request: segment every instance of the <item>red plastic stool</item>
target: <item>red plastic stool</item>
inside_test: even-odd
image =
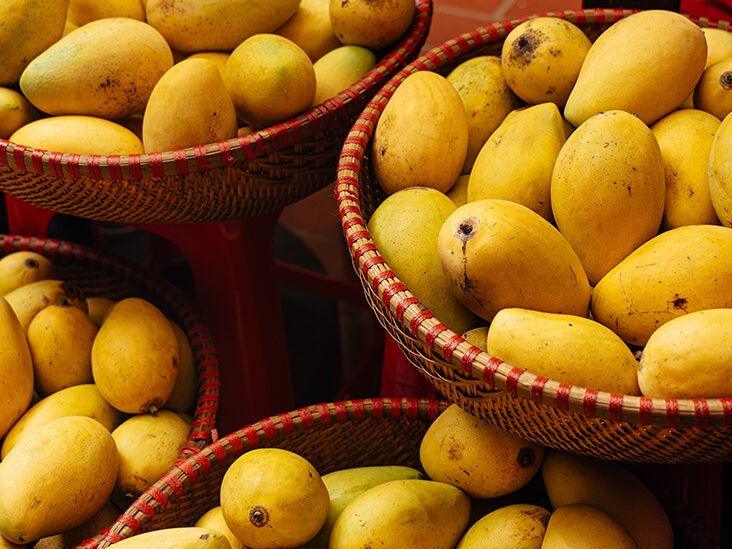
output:
[[[222,386],[220,395],[219,428],[224,432],[230,432],[259,419],[294,408],[294,401],[284,327],[273,254],[273,235],[280,212],[228,222],[199,224],[131,224],[138,228],[160,236],[176,246],[186,258],[193,273],[197,297],[203,320],[209,329],[216,346],[221,367],[220,376]],[[17,234],[46,237],[49,223],[55,213],[5,195],[9,232]]]

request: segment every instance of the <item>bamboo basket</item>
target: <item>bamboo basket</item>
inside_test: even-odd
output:
[[[215,433],[219,395],[219,363],[211,336],[182,292],[165,280],[142,270],[139,266],[79,244],[52,239],[12,235],[0,235],[0,257],[19,250],[30,250],[41,254],[51,259],[57,267],[59,278],[73,283],[81,289],[86,296],[102,296],[116,300],[132,296],[144,298],[154,304],[169,318],[178,324],[187,334],[193,353],[198,375],[198,397],[193,414],[193,421],[186,445],[181,451],[180,457],[191,455],[211,442]]]
[[[216,440],[197,453],[179,461],[170,470],[135,501],[115,522],[96,537],[82,542],[78,548],[102,548],[139,533],[168,527],[191,526],[209,509],[219,504],[220,484],[229,465],[245,452],[260,447],[277,447],[296,452],[311,462],[321,475],[338,469],[370,465],[406,465],[420,469],[419,444],[428,426],[450,404],[445,401],[411,398],[385,399],[350,400],[312,405],[263,419]]]
[[[660,399],[608,393],[547,379],[504,363],[475,347],[441,323],[393,272],[380,254],[367,228],[367,221],[384,195],[373,175],[369,159],[370,141],[379,118],[390,97],[407,75],[420,70],[434,71],[445,75],[460,62],[478,55],[499,55],[503,40],[510,31],[527,17],[494,23],[471,30],[424,53],[390,80],[369,103],[348,134],[339,161],[336,188],[340,219],[354,269],[361,282],[366,299],[379,322],[392,337],[413,366],[418,369],[443,396],[470,412],[510,432],[549,447],[607,459],[641,463],[690,463],[732,461],[732,399]],[[544,14],[564,18],[580,26],[592,40],[612,23],[631,14],[632,10],[595,9],[555,12]],[[715,22],[700,18],[694,21],[701,26],[714,26],[729,30],[729,22]]]
[[[417,57],[426,40],[432,17],[432,0],[415,0],[416,10],[414,20],[405,35],[388,51],[378,52],[378,63],[356,83],[332,98],[295,117],[247,136],[177,150],[145,154],[109,156],[81,155],[34,149],[0,139],[0,190],[21,200],[45,209],[97,221],[128,223],[196,223],[228,221],[277,211],[333,183],[341,144],[354,120],[381,86],[407,63]]]

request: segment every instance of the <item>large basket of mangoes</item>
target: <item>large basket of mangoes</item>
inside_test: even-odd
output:
[[[683,547],[689,537],[675,512],[686,507],[681,501],[671,505],[642,471],[600,459],[551,450],[507,432],[443,400],[408,398],[367,398],[315,404],[268,417],[226,435],[174,466],[125,511],[118,520],[78,547],[184,547],[186,542],[197,541],[197,547],[343,549],[357,547],[484,547],[525,545],[535,547],[569,536],[578,547],[586,544],[594,524],[604,523],[603,534],[607,546],[664,548]]]
[[[109,524],[177,460],[185,458],[212,442],[216,430],[219,390],[219,364],[213,341],[185,294],[166,280],[143,270],[139,265],[79,244],[50,239],[0,234],[0,327],[2,334],[0,377],[4,395],[0,404],[0,537],[24,544],[54,534],[68,547],[97,532],[104,525]]]
[[[0,190],[16,198],[48,210],[98,220],[147,223],[224,221],[274,212],[333,183],[341,144],[356,117],[384,82],[420,53],[431,23],[431,0],[401,0],[387,7],[364,1],[343,3],[324,0],[279,0],[271,3],[248,0],[178,1],[173,9],[168,1],[100,3],[55,0],[42,3],[26,1],[0,4],[0,42],[5,52],[0,70],[2,121],[0,137]]]
[[[336,190],[343,230],[355,269],[372,310],[409,361],[446,398],[505,429],[548,446],[609,459],[659,463],[729,461],[732,457],[732,201],[732,123],[729,78],[732,56],[729,22],[691,19],[675,12],[594,9],[543,14],[479,27],[429,50],[399,73],[371,101],[353,127],[341,153]]]

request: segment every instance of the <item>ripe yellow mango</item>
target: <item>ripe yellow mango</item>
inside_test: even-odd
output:
[[[549,221],[553,220],[550,188],[554,166],[558,155],[567,138],[564,120],[556,104],[552,102],[545,102],[511,111],[489,137],[479,152],[471,171],[468,186],[468,202],[486,198],[495,198],[513,201],[528,207]]]
[[[388,196],[375,210],[368,222],[368,228],[379,251],[389,266],[416,297],[443,323],[456,333],[461,333],[473,327],[478,319],[452,292],[449,282],[443,273],[438,253],[437,239],[442,224],[455,209],[454,203],[444,194],[434,188],[418,186],[402,189]]]
[[[653,9],[635,13],[614,23],[597,38],[588,51],[564,109],[564,116],[575,127],[597,113],[612,110],[622,110],[635,115],[644,123],[650,124],[680,106],[692,92],[705,67],[707,51],[706,40],[700,27],[681,14],[668,10]]]
[[[194,525],[195,527],[207,528],[222,533],[227,539],[230,545],[230,549],[249,549],[235,536],[226,523],[223,514],[221,505],[213,507],[200,516]],[[324,547],[327,549],[327,543]]]
[[[344,45],[335,48],[324,54],[313,63],[313,68],[315,72],[316,90],[312,105],[317,105],[345,90],[356,82],[370,70],[372,69],[376,62],[376,55],[369,49],[361,46],[351,45]]]
[[[662,230],[690,224],[719,224],[710,196],[708,170],[711,147],[721,120],[706,112],[698,109],[680,109],[665,116],[650,127],[658,142],[664,162],[666,187],[664,210],[661,225]]]
[[[664,162],[657,140],[650,129],[637,117],[621,110],[612,110],[593,115],[569,136],[557,157],[551,179],[551,203],[556,226],[577,253],[591,283],[595,284],[602,276],[641,244],[657,234],[662,219],[666,189]]]
[[[550,511],[539,505],[527,503],[515,503],[502,506],[488,513],[475,522],[462,537],[455,549],[479,549],[487,547],[499,548],[541,549],[546,529],[546,525],[550,517]]]
[[[722,224],[728,227],[732,227],[732,158],[729,152],[732,148],[732,115],[728,115],[719,126],[715,135],[710,152],[708,172],[708,178],[710,197],[715,212]]]
[[[68,416],[53,420],[37,431],[34,436],[21,439],[0,464],[0,535],[16,543],[27,543],[68,530],[87,521],[105,505],[112,491],[117,474],[119,456],[111,433],[97,420],[84,416]]]
[[[732,111],[732,57],[728,57],[711,65],[704,70],[694,90],[694,104],[695,108],[705,111],[722,120]]]
[[[236,137],[238,126],[237,116],[233,101],[227,90],[221,73],[215,64],[205,59],[187,58],[177,63],[167,70],[157,82],[151,93],[144,112],[142,126],[142,140],[146,153],[172,150],[222,141]]]
[[[384,109],[376,125],[372,142],[372,163],[376,179],[388,195],[401,188],[418,185],[427,186],[445,192],[451,187],[461,172],[467,152],[469,131],[466,112],[460,95],[444,76],[428,71],[418,71],[408,75],[394,92]]]
[[[5,395],[0,401],[0,437],[4,437],[12,427],[26,411],[30,405],[33,395],[33,365],[29,347],[22,327],[12,307],[4,297],[0,297],[0,339],[3,343],[0,347],[0,394]]]
[[[0,49],[3,53],[3,60],[0,64],[0,86],[11,86],[17,83],[23,71],[31,60],[40,54],[62,37],[64,30],[69,0],[4,0],[0,5]]]
[[[414,17],[416,9],[414,0],[394,0],[384,1],[362,0],[350,0],[345,2],[341,0],[329,0],[329,14],[333,31],[341,43],[359,45],[377,50],[381,50],[394,43],[407,31]]]
[[[201,527],[168,527],[137,534],[114,543],[121,549],[147,549],[153,547],[157,549],[233,549],[224,534],[213,529]]]
[[[501,308],[515,307],[586,316],[590,297],[590,285],[581,262],[567,240],[551,223],[529,208],[515,202],[499,199],[484,199],[460,205],[445,221],[438,234],[438,251],[443,271],[453,292],[466,307],[485,320],[490,321]]]
[[[7,139],[20,127],[32,121],[37,119],[40,115],[33,105],[20,93],[14,89],[4,87],[0,87],[0,138]]]
[[[638,378],[641,391],[645,396],[661,398],[719,398],[732,396],[732,308],[718,308],[695,311],[668,321],[651,334],[641,356]]]
[[[146,0],[105,0],[103,3],[96,0],[69,0],[68,7],[68,11],[66,16],[69,23],[78,27],[95,20],[110,17],[125,17],[135,19],[141,21],[145,21],[146,17],[145,12],[145,6]]]
[[[707,59],[705,68],[713,64],[726,58],[732,57],[732,34],[729,30],[713,27],[701,27],[707,43]]]
[[[732,307],[732,228],[714,225],[687,225],[663,232],[642,245],[617,265],[598,282],[592,293],[591,306],[592,317],[617,333],[627,343],[643,346],[655,330],[672,319],[702,309]]]
[[[142,111],[156,82],[173,64],[173,56],[169,45],[157,30],[145,22],[123,17],[112,17],[90,22],[65,36],[31,61],[21,75],[19,85],[26,98],[38,109],[52,115],[74,114],[96,116],[109,119],[117,119]]]
[[[280,0],[273,2],[269,0],[210,0],[203,2],[196,0],[178,0],[173,4],[168,0],[147,0],[146,7],[147,22],[161,33],[174,50],[189,53],[204,51],[232,51],[242,42],[255,34],[273,32],[295,14],[300,4],[300,0]]]
[[[278,28],[274,32],[288,38],[300,46],[314,62],[330,51],[342,45],[334,33],[330,20],[330,13],[329,0],[301,0],[295,13]]]
[[[447,74],[446,78],[455,88],[462,99],[468,120],[469,138],[468,149],[462,170],[462,174],[469,174],[481,149],[489,137],[511,111],[518,106],[519,101],[504,78],[500,57],[493,55],[482,55],[465,60]]]
[[[486,349],[489,353],[512,365],[560,382],[616,393],[636,395],[640,394],[637,378],[638,363],[630,349],[617,334],[605,326],[589,318],[563,314],[542,312],[516,308],[507,308],[498,312],[489,326]]]
[[[8,432],[4,438],[0,452],[0,459],[4,459],[10,450],[26,435],[33,435],[49,422],[60,417],[73,416],[88,416],[98,421],[111,432],[122,419],[122,414],[107,402],[93,383],[77,385],[65,388],[39,400],[24,413]]]
[[[573,547],[582,547],[588,549],[602,549],[606,547],[612,547],[618,549],[638,549],[637,544],[625,528],[616,520],[605,512],[591,505],[583,503],[575,503],[561,506],[553,510],[549,518],[542,545],[542,549],[569,549]]]
[[[155,305],[141,298],[129,297],[119,301],[111,309],[100,327],[92,347],[92,373],[96,384],[105,399],[122,412],[133,414],[152,412],[162,409],[172,393],[178,374],[179,349],[177,339],[169,320]]]

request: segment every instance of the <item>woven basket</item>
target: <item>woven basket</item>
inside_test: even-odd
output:
[[[399,42],[381,56],[377,64],[356,83],[334,97],[298,116],[247,136],[178,150],[147,154],[112,156],[93,156],[36,150],[0,139],[0,190],[24,201],[51,211],[73,215],[93,220],[126,223],[220,222],[274,212],[333,183],[341,144],[354,120],[382,85],[407,63],[417,57],[427,37],[432,17],[432,0],[415,0],[416,12],[411,26]]]
[[[472,413],[506,430],[546,446],[592,456],[631,462],[668,463],[722,462],[732,460],[732,399],[660,399],[607,393],[550,380],[511,366],[471,345],[439,321],[409,290],[385,262],[368,231],[367,221],[384,195],[373,175],[368,155],[374,128],[390,97],[407,75],[419,70],[434,71],[445,75],[460,62],[477,55],[499,55],[504,38],[523,18],[482,26],[448,41],[426,52],[391,79],[367,106],[349,133],[340,158],[336,187],[340,218],[354,268],[362,284],[366,298],[377,318],[409,360],[442,395]],[[594,9],[549,13],[579,25],[591,39],[631,11]],[[698,20],[699,25],[729,29],[729,23]]]
[[[198,453],[180,461],[142,495],[108,528],[95,538],[83,541],[78,547],[102,548],[139,533],[168,527],[191,526],[209,509],[219,504],[220,485],[224,474],[231,463],[243,453],[258,447],[278,447],[297,452],[311,462],[321,475],[342,468],[372,465],[406,465],[420,469],[419,444],[428,426],[449,404],[443,400],[406,399],[363,399],[313,405],[267,418],[220,438]]]
[[[52,239],[0,234],[0,256],[21,250],[30,250],[41,254],[51,259],[57,267],[59,278],[74,283],[88,296],[102,296],[117,299],[133,296],[144,298],[154,304],[169,318],[179,324],[186,333],[190,341],[198,374],[198,397],[193,415],[193,421],[186,445],[181,451],[180,457],[191,455],[211,442],[215,431],[219,394],[219,364],[211,336],[181,291],[163,279],[141,270],[139,266],[81,245]]]

